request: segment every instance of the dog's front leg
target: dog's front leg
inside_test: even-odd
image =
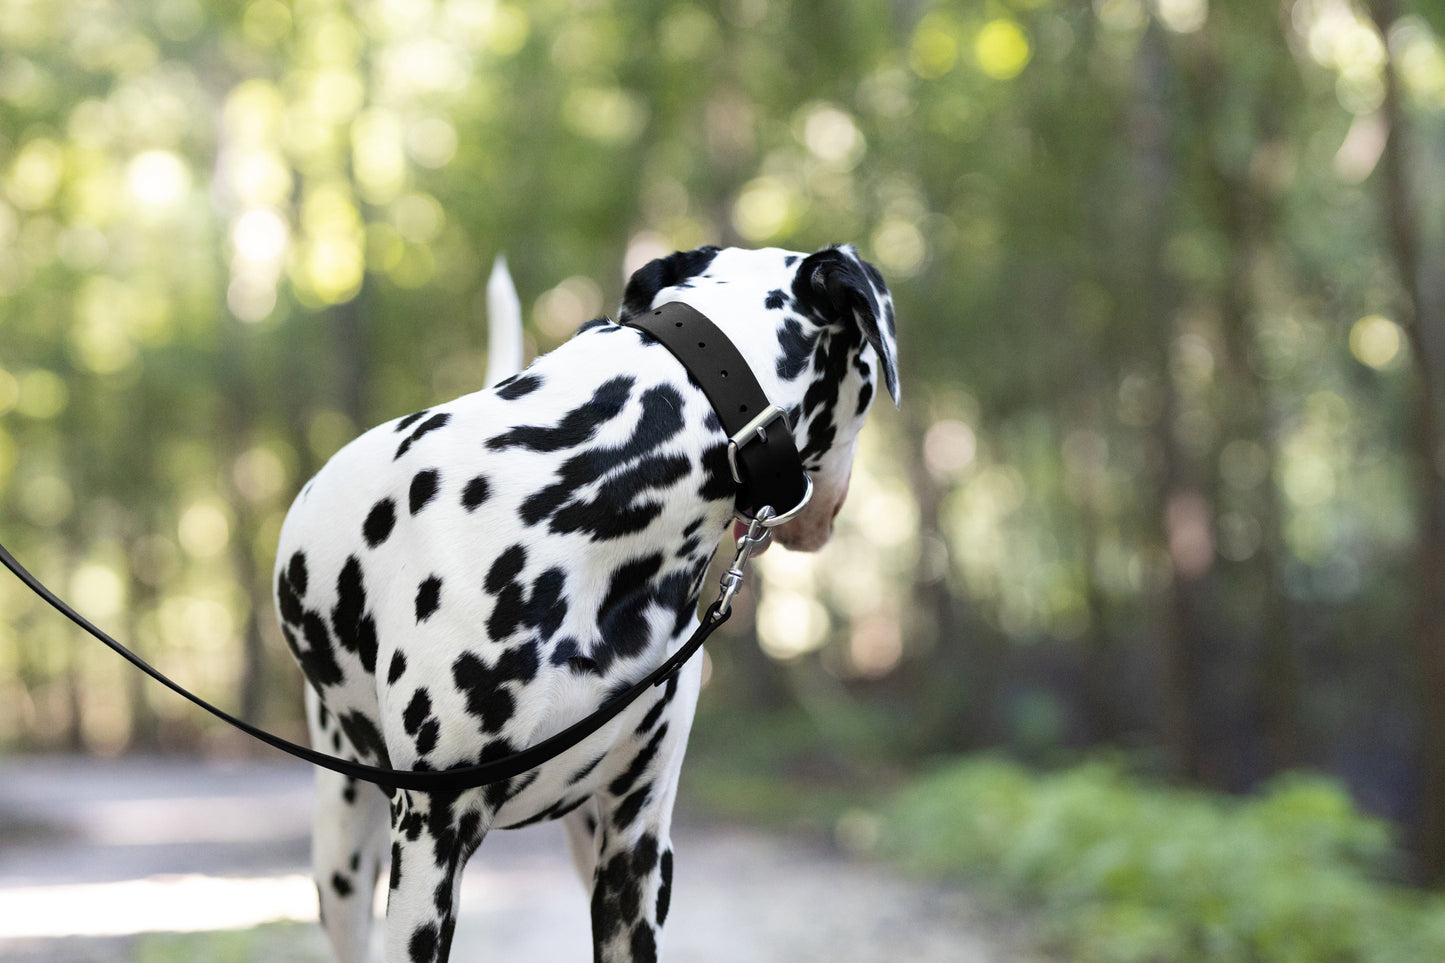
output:
[[[670,903],[673,857],[671,842],[660,813],[649,813],[626,832],[604,829],[599,835],[599,859],[594,879],[591,907],[595,963],[656,963],[659,954],[662,932]]]
[[[386,915],[386,963],[447,963],[455,924],[461,875],[466,861],[485,835],[475,818],[457,818],[444,795],[398,791],[392,800],[392,860]]]
[[[596,837],[597,853],[591,908],[595,963],[656,963],[661,949],[662,931],[670,906],[673,866],[670,826],[690,711],[685,719],[672,719],[672,732],[665,720],[640,749],[630,766],[596,795],[600,821]]]

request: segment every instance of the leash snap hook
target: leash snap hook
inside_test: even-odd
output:
[[[771,537],[771,528],[768,523],[775,513],[771,506],[764,506],[749,522],[747,531],[737,540],[735,556],[729,569],[720,578],[720,593],[716,607],[715,618],[720,619],[729,616],[732,602],[742,587],[744,576],[744,568],[753,553],[766,543]]]

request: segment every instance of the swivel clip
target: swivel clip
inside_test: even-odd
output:
[[[758,511],[757,515],[749,520],[747,531],[737,540],[735,556],[731,566],[721,577],[717,613],[718,618],[725,617],[730,613],[731,603],[743,585],[744,568],[751,555],[765,545],[771,536],[771,529],[767,523],[775,513],[771,506],[764,506]]]

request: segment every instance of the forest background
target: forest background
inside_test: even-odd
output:
[[[304,480],[361,429],[479,387],[486,357],[483,288],[492,257],[505,251],[524,301],[529,358],[616,305],[627,273],[655,256],[708,243],[809,249],[850,240],[885,273],[897,300],[904,404],[876,406],[835,541],[817,557],[769,553],[727,638],[714,645],[698,747],[745,744],[819,780],[902,784],[946,758],[989,751],[1048,768],[1104,757],[1110,777],[1234,794],[1256,792],[1287,771],[1321,772],[1314,802],[1383,817],[1397,828],[1387,873],[1427,884],[1445,879],[1445,505],[1441,381],[1445,366],[1445,6],[1432,0],[1005,0],[872,3],[334,0],[2,0],[0,30],[0,530],[7,547],[75,604],[186,686],[267,726],[299,734],[299,679],[273,621],[269,578],[281,517]],[[0,743],[9,751],[238,751],[235,738],[73,630],[10,580],[0,582]],[[851,809],[844,836],[869,842],[878,827]]]

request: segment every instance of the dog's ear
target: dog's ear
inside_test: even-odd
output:
[[[634,316],[650,309],[658,293],[664,289],[678,285],[688,278],[698,276],[706,270],[720,249],[713,246],[707,246],[685,252],[679,251],[662,258],[655,259],[633,273],[626,286],[620,312],[619,320],[624,322]]]
[[[823,249],[805,258],[799,266],[793,285],[794,296],[798,303],[826,324],[856,324],[865,340],[876,350],[888,391],[896,406],[900,400],[894,311],[891,296],[881,275],[875,267],[859,257],[850,244]]]

